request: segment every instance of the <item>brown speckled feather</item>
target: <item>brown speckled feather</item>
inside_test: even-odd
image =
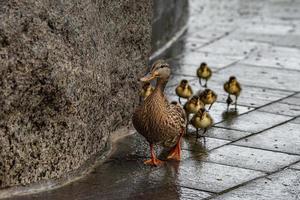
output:
[[[161,89],[156,88],[154,92],[144,101],[144,104],[138,107],[133,114],[133,119],[132,117],[133,124],[137,131],[145,137],[149,143],[157,144],[161,144],[167,147],[171,147],[175,145],[181,132],[185,130],[186,119],[184,110],[177,104],[173,104],[169,103]]]

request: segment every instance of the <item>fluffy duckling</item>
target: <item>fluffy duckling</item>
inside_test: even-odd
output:
[[[228,81],[224,84],[224,90],[228,93],[228,97],[226,103],[227,101],[227,110],[228,110],[230,103],[231,105],[232,99],[230,97],[230,95],[234,95],[235,97],[235,110],[237,110],[237,101],[242,89],[240,84],[237,80],[235,76],[231,76]]]
[[[212,106],[216,101],[217,99],[217,95],[213,90],[209,89],[206,89],[200,93],[199,96],[201,101],[206,105],[210,105],[208,110],[210,110]]]
[[[186,133],[188,130],[189,118],[190,114],[194,114],[198,112],[198,110],[205,107],[204,103],[200,100],[199,96],[195,96],[197,95],[194,96],[185,103],[184,108],[184,109],[186,113],[187,120],[186,129]]]
[[[155,89],[151,95],[146,98],[142,105],[138,106],[135,110],[132,117],[133,125],[138,132],[143,135],[150,145],[151,159],[144,162],[146,164],[154,166],[157,166],[163,163],[162,161],[157,158],[154,152],[154,145],[157,144],[167,147],[171,147],[172,149],[167,158],[179,161],[181,157],[181,139],[185,132],[186,118],[183,108],[176,102],[169,103],[164,92],[166,86],[170,76],[171,70],[168,64],[162,60],[158,60],[153,64],[149,73],[140,79],[143,82],[149,82],[150,80],[157,79]]]
[[[197,75],[199,79],[200,86],[207,87],[207,81],[211,78],[212,74],[212,70],[209,68],[207,64],[203,62],[197,70]],[[202,79],[206,80],[205,81],[205,83],[206,84],[202,85],[201,80]]]
[[[191,87],[188,82],[189,81],[184,79],[182,80],[181,80],[180,84],[177,86],[175,90],[177,95],[179,98],[178,100],[181,105],[181,103],[180,98],[184,98],[186,99],[190,98],[193,94],[193,91]]]
[[[144,100],[154,91],[154,87],[149,83],[151,82],[145,82],[142,87],[142,89],[140,93],[140,95]]]
[[[189,119],[189,114],[195,113],[194,114],[198,112],[199,109],[204,108],[204,103],[200,100],[199,96],[194,96],[186,102],[184,106],[184,109],[187,115],[187,119]]]
[[[191,123],[196,129],[197,135],[197,139],[199,138],[198,129],[204,129],[204,131],[202,135],[204,136],[208,128],[212,126],[213,122],[213,120],[209,113],[204,109],[206,108],[201,108],[193,117],[191,121]]]

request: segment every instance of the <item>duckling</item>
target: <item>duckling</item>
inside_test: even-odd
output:
[[[217,99],[217,94],[212,90],[210,89],[206,89],[199,94],[200,99],[205,105],[209,105],[210,104],[209,108],[207,109],[210,110],[212,106],[216,101]]]
[[[189,119],[189,114],[196,113],[197,113],[200,108],[204,108],[204,103],[200,100],[199,96],[195,96],[197,95],[194,96],[185,103],[184,108],[185,111],[187,115],[187,119]]]
[[[145,82],[153,79],[157,79],[154,91],[151,95],[146,98],[142,105],[138,106],[133,113],[132,119],[133,125],[139,134],[140,132],[150,144],[151,158],[143,163],[154,166],[158,166],[164,162],[156,158],[154,151],[154,144],[158,144],[167,147],[172,147],[167,159],[173,159],[179,161],[181,157],[181,138],[185,133],[186,117],[183,108],[177,103],[169,103],[164,92],[167,83],[170,76],[171,70],[168,64],[162,60],[158,60],[153,64],[149,73],[139,80]]]
[[[205,136],[205,132],[206,133],[208,128],[212,126],[213,122],[213,118],[210,115],[205,109],[206,108],[201,108],[193,117],[191,121],[191,124],[196,128],[197,136],[197,140],[199,137],[198,130],[199,128],[204,129],[204,131],[202,135]]]
[[[178,95],[179,99],[178,100],[181,105],[181,103],[180,98],[184,98],[186,99],[190,98],[193,94],[193,91],[191,87],[188,82],[189,81],[184,79],[182,80],[181,80],[180,84],[177,86],[175,90],[177,95]]]
[[[224,90],[228,93],[227,110],[228,110],[230,103],[231,105],[230,98],[231,100],[230,95],[234,95],[235,97],[235,110],[237,110],[237,101],[240,94],[242,90],[240,83],[238,82],[235,76],[231,76],[229,79],[229,81],[225,82],[224,86]]]
[[[194,114],[198,112],[198,110],[205,107],[204,103],[200,100],[199,96],[195,96],[197,95],[194,96],[185,103],[184,108],[185,112],[186,112],[187,121],[188,123],[189,119],[190,114]],[[186,134],[188,129],[188,124],[187,122],[186,129]]]
[[[140,93],[140,98],[141,96],[144,100],[145,99],[154,91],[154,87],[149,83],[151,82],[145,82],[142,87],[142,89]]]
[[[197,75],[199,79],[200,86],[204,86],[203,87],[207,88],[207,81],[211,78],[212,74],[212,71],[204,61],[197,70]],[[202,85],[201,80],[202,79],[206,80],[205,81],[205,83],[206,84]]]

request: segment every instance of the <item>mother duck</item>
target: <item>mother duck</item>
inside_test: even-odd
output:
[[[157,78],[155,89],[151,95],[146,98],[142,105],[141,105],[134,111],[132,119],[133,125],[138,132],[146,138],[150,145],[151,158],[143,163],[154,166],[158,166],[164,162],[160,160],[155,156],[154,149],[154,144],[158,144],[167,147],[172,148],[167,158],[179,161],[181,156],[181,150],[180,143],[181,139],[185,132],[186,120],[185,112],[178,103],[169,103],[164,93],[164,90],[169,79],[171,72],[169,65],[163,60],[158,60],[153,64],[149,73],[145,76],[140,79],[143,82],[149,81]]]

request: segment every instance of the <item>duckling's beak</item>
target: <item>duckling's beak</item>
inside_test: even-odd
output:
[[[144,76],[145,77],[140,78],[140,81],[145,82],[150,81],[155,78],[156,78],[157,73],[153,72],[155,73],[149,73]]]
[[[200,119],[203,120],[205,115],[205,112],[207,112],[207,111],[203,111],[201,116]]]

